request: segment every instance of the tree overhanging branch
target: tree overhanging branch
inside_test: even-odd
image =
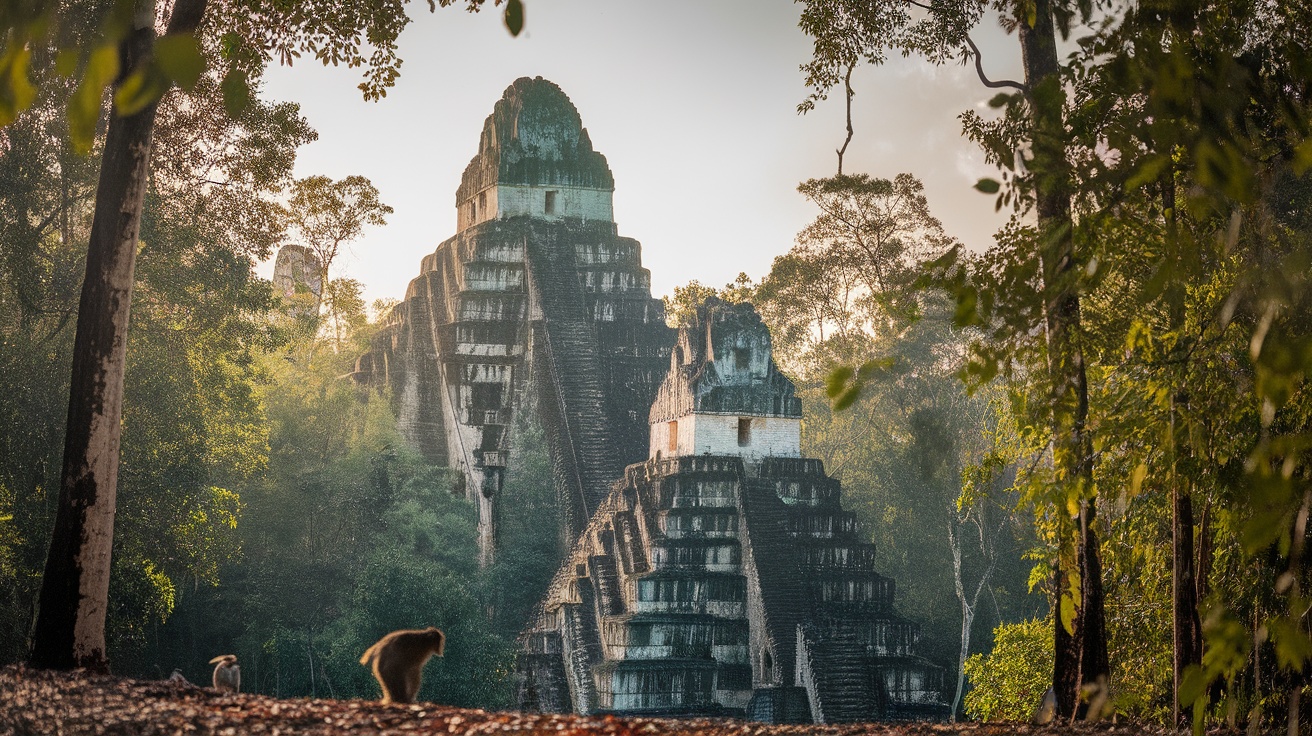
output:
[[[982,64],[982,55],[978,47],[968,33],[964,33],[963,38],[968,48],[968,54],[973,56],[978,77],[984,86],[991,88],[1011,88],[1029,94],[1029,88],[1022,83],[1007,79],[1001,80],[990,80],[984,72]],[[903,0],[904,3],[923,9],[931,13],[938,13],[937,9],[930,5],[913,0]]]
[[[977,46],[969,34],[965,34],[964,39],[970,50],[971,55],[973,56],[978,77],[985,86],[991,88],[1013,88],[1028,95],[1030,89],[1022,83],[1007,79],[994,81],[987,78],[982,65],[982,55]]]

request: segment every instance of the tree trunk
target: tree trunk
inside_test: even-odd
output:
[[[1029,25],[1026,9],[1017,7],[1032,134],[1032,173],[1035,190],[1040,258],[1042,263],[1052,416],[1054,463],[1063,481],[1080,492],[1076,564],[1080,574],[1082,601],[1077,610],[1073,642],[1066,643],[1060,619],[1060,599],[1054,609],[1057,630],[1053,685],[1062,716],[1074,715],[1081,683],[1104,682],[1109,673],[1099,545],[1094,526],[1096,507],[1089,495],[1093,484],[1091,442],[1087,432],[1088,398],[1085,368],[1080,343],[1080,305],[1077,287],[1078,270],[1074,258],[1069,183],[1065,161],[1067,136],[1064,123],[1064,91],[1061,84],[1051,0],[1037,0],[1032,7],[1034,26]],[[1068,661],[1077,652],[1078,662]]]
[[[1174,722],[1178,725],[1187,717],[1184,709],[1190,705],[1180,702],[1179,690],[1184,671],[1189,665],[1201,663],[1201,625],[1198,613],[1197,587],[1194,566],[1193,512],[1190,494],[1177,488],[1173,488],[1173,642],[1174,664]]]
[[[1210,500],[1205,500],[1198,524],[1198,535],[1196,549],[1196,560],[1194,568],[1196,589],[1195,602],[1199,604],[1206,599],[1210,590],[1209,584],[1212,556],[1211,504]],[[1200,652],[1203,645],[1200,641]]]
[[[125,118],[112,111],[105,142],[76,330],[60,498],[43,580],[29,663],[35,667],[53,669],[85,668],[106,672],[105,632],[118,469],[126,341],[143,196],[147,185],[156,102]],[[136,25],[120,45],[123,73],[115,86],[133,69],[149,60],[154,44],[154,2],[145,0],[139,4]],[[177,0],[169,27],[170,34],[194,31],[203,15],[206,0]]]
[[[1079,648],[1077,638],[1073,632],[1068,632],[1062,622],[1060,612],[1060,603],[1063,593],[1066,589],[1068,573],[1062,571],[1059,565],[1054,564],[1052,571],[1054,642],[1054,667],[1052,687],[1056,700],[1056,712],[1064,717],[1069,717],[1074,713],[1078,700],[1077,695],[1079,684]]]
[[[957,685],[950,713],[950,721],[955,723],[964,690],[964,664],[969,652],[970,634],[973,623],[974,609],[971,601],[967,601],[962,571],[962,553],[960,540],[954,526],[955,508],[949,503],[948,538],[953,560],[955,591],[961,605],[962,617],[961,639],[957,673]]]

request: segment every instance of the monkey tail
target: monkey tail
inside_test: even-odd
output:
[[[377,651],[381,642],[378,642],[373,645],[364,652],[359,661],[361,665],[368,666],[377,655]]]

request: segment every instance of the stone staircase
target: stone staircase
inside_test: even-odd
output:
[[[588,578],[580,578],[577,582],[582,603],[562,606],[564,623],[561,634],[563,659],[567,663],[569,688],[576,713],[585,714],[594,712],[598,706],[598,697],[592,671],[594,665],[601,660],[601,642],[595,619],[587,610],[594,602]]]
[[[572,485],[589,517],[609,490],[611,483],[622,476],[623,465],[614,445],[599,366],[600,362],[597,338],[589,321],[576,265],[573,246],[553,239],[543,232],[540,237],[531,238],[526,246],[527,276],[531,295],[543,316],[542,325],[545,333],[542,375],[549,376],[553,391],[545,398],[557,404],[562,431],[551,433],[561,447],[562,467],[557,470]]]
[[[818,637],[814,628],[805,625],[799,635],[799,656],[810,670],[804,678],[816,723],[833,723],[868,722],[884,719],[886,711],[886,700],[870,667],[865,648],[851,634],[831,631],[828,636]]]
[[[620,584],[615,557],[608,555],[594,555],[589,557],[589,568],[596,590],[596,607],[598,620],[621,613],[624,609],[623,593]]]

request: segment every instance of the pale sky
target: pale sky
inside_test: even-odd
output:
[[[324,68],[310,59],[269,71],[264,97],[297,102],[321,137],[300,152],[295,175],[367,176],[395,210],[386,227],[370,228],[333,269],[365,283],[367,300],[402,297],[422,258],[455,232],[454,194],[465,166],[476,152],[484,120],[509,84],[520,76],[543,76],[559,85],[578,109],[596,149],[606,156],[615,177],[614,212],[620,234],[640,240],[656,297],[693,278],[714,287],[728,283],[742,270],[758,281],[817,212],[795,190],[803,179],[833,175],[844,132],[842,90],[804,117],[795,112],[807,92],[799,65],[809,60],[811,41],[796,27],[801,7],[783,0],[526,0],[526,30],[516,39],[507,33],[496,10],[473,15],[452,7],[430,14],[422,0],[409,4],[415,20],[400,38],[401,78],[382,102],[364,102],[357,88],[359,69]],[[972,67],[932,67],[922,60],[895,58],[882,67],[862,67],[854,74],[854,139],[845,158],[844,171],[888,178],[907,171],[924,181],[930,206],[952,236],[981,251],[1005,219],[994,211],[994,199],[971,188],[980,177],[995,175],[978,149],[961,137],[958,114],[969,107],[983,110],[994,93],[980,84]],[[977,35],[990,77],[1020,77],[1018,44],[986,20]],[[271,276],[271,261],[260,272]]]

